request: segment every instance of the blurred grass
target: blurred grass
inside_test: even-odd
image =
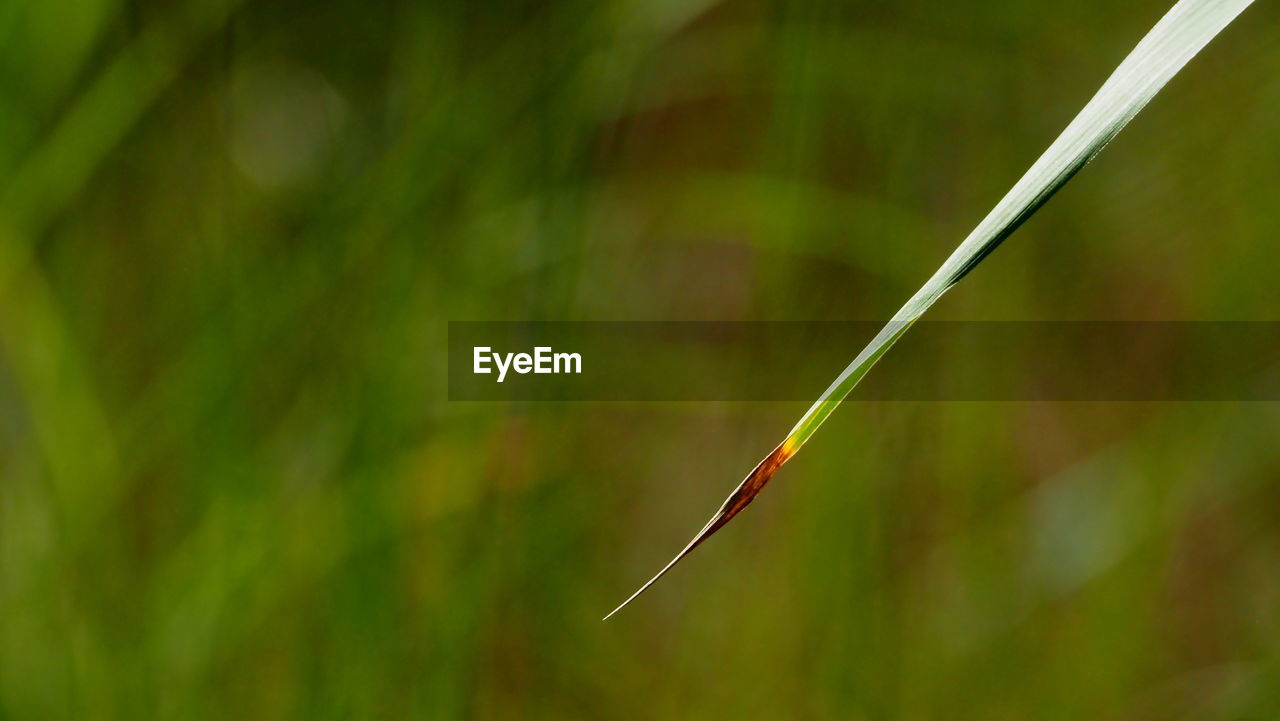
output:
[[[675,546],[801,409],[788,404],[450,404],[443,399],[446,319],[879,319],[892,312],[1047,142],[1159,13],[1164,3],[1043,5],[1014,2],[461,3],[14,2],[0,14],[0,718],[1021,718],[1268,718],[1280,712],[1278,413],[1273,404],[852,403],[749,513],[616,623],[596,619]],[[965,319],[1276,319],[1277,156],[1276,8],[1261,3],[1180,76],[1109,150],[935,312]],[[957,373],[983,350],[958,349]]]

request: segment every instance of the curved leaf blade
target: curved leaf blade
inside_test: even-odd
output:
[[[1061,134],[973,230],[923,286],[902,307],[811,406],[783,441],[743,480],[698,534],[661,570],[607,616],[606,620],[630,603],[750,503],[783,464],[797,452],[873,366],[925,311],[1000,245],[1091,160],[1120,132],[1182,67],[1251,4],[1254,0],[1180,0],[1144,37]]]

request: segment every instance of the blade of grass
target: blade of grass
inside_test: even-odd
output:
[[[1124,60],[1069,125],[928,280],[842,372],[807,411],[779,445],[754,468],[695,537],[667,565],[604,618],[610,618],[646,590],[687,555],[747,506],[780,468],[807,441],[879,359],[935,301],[970,272],[1103,149],[1190,59],[1251,4],[1253,0],[1181,0],[1163,17]]]

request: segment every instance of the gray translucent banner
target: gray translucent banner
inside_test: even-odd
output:
[[[881,322],[450,322],[449,327],[448,388],[451,401],[813,401],[878,330]],[[1280,322],[921,322],[916,324],[855,390],[850,399],[874,400],[1255,401],[1280,400]]]

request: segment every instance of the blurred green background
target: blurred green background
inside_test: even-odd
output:
[[[447,403],[446,320],[884,319],[899,307],[1051,140],[1164,10],[1167,2],[636,0],[361,2],[6,0],[0,4],[0,719],[426,718],[431,719],[1278,719],[1280,711],[1280,408],[1270,403],[847,403],[749,510],[632,607],[605,624],[599,618],[666,561],[797,418],[804,404]],[[929,315],[936,319],[1280,319],[1280,85],[1277,5],[1259,2],[1196,59],[1101,157]],[[955,349],[954,370],[1000,361],[977,347]]]

